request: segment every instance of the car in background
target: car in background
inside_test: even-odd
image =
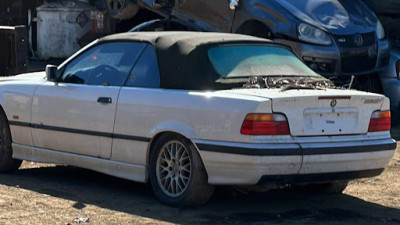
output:
[[[290,46],[299,58],[315,71],[326,76],[343,76],[349,79],[350,75],[359,75],[372,74],[386,67],[389,61],[389,43],[385,36],[383,27],[373,12],[360,0],[351,1],[339,0],[271,0],[237,1],[217,0],[150,1],[137,1],[138,6],[166,15],[169,21],[177,22],[192,30],[240,33],[270,39]]]
[[[400,123],[400,50],[392,50],[391,53],[390,65],[387,69],[383,70],[380,74],[384,94],[390,98],[391,109],[392,117],[392,123],[395,127],[399,127]]]
[[[400,27],[400,0],[387,0],[383,1],[379,0],[363,0],[367,5],[367,6],[371,8],[379,18],[385,30],[385,32],[392,46],[390,47],[400,49],[400,31],[399,33]]]
[[[396,0],[387,0],[383,1],[379,0],[363,0],[364,3],[369,7],[377,14],[382,15],[386,15],[390,16],[391,15],[395,16],[396,15],[398,16],[400,13],[400,1]]]
[[[390,135],[390,121],[389,100],[382,95],[338,88],[329,80],[315,73],[299,60],[287,46],[256,37],[234,34],[188,32],[139,32],[116,34],[99,39],[80,50],[58,67],[48,65],[45,72],[27,74],[5,79],[0,82],[0,135],[2,142],[0,146],[0,172],[9,172],[18,169],[22,160],[72,165],[139,182],[150,183],[158,200],[166,204],[176,206],[199,205],[208,201],[216,185],[280,187],[296,184],[318,187],[319,191],[342,193],[349,180],[380,175],[395,152],[396,144]]]

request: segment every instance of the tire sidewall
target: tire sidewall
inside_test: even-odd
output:
[[[156,196],[162,203],[173,206],[181,206],[185,205],[186,200],[191,188],[193,183],[193,179],[197,170],[197,166],[195,161],[193,158],[193,148],[191,144],[187,140],[182,137],[173,134],[169,134],[161,137],[157,140],[155,144],[153,149],[151,150],[149,163],[150,179],[151,185]],[[187,151],[192,163],[191,167],[192,167],[191,175],[186,189],[180,196],[176,197],[171,197],[166,195],[161,188],[157,179],[157,160],[162,147],[168,142],[174,140],[179,141],[186,147]]]
[[[13,155],[12,144],[11,133],[7,118],[2,109],[0,112],[0,134],[1,138],[0,143],[0,171],[1,173],[6,172],[11,172],[17,170],[20,166],[22,162],[21,160],[13,159],[12,156]]]

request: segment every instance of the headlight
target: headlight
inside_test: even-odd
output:
[[[380,21],[379,22],[379,18],[377,21],[377,25],[376,30],[378,39],[380,39],[380,40],[385,38],[385,32],[383,27]]]
[[[301,23],[298,27],[298,36],[299,40],[315,44],[326,45],[331,45],[332,41],[330,37],[327,33],[322,30],[307,24],[303,23]]]

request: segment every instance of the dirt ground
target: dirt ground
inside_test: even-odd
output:
[[[151,190],[150,186],[115,178],[94,172],[73,167],[24,162],[21,169],[13,174],[0,174],[0,224],[78,224],[80,219],[81,224],[233,224],[400,224],[400,146],[389,166],[382,175],[375,178],[352,181],[343,194],[334,196],[305,194],[295,190],[279,190],[266,193],[255,193],[247,194],[234,191],[230,188],[219,188],[209,203],[201,207],[180,209],[164,206],[157,202]]]

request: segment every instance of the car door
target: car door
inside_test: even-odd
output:
[[[121,89],[117,107],[112,153],[112,160],[146,166],[146,155],[150,139],[147,135],[155,122],[160,119],[158,109],[155,105],[158,105],[160,96],[165,95],[164,90],[160,89],[160,77],[156,54],[154,47],[148,44],[132,70],[126,83]]]
[[[130,42],[111,42],[109,43],[101,43],[90,48],[77,56],[59,70],[60,75],[57,82],[47,81],[38,86],[33,97],[31,124],[33,143],[36,147],[103,158],[110,158],[111,154],[112,137],[116,108],[119,92],[135,62],[146,44]]]
[[[230,32],[233,22],[235,10],[230,9],[230,0],[183,0],[181,1],[177,1],[173,11],[172,10],[172,15],[176,17],[184,23],[188,24],[190,26],[200,30],[209,31],[226,32]]]

